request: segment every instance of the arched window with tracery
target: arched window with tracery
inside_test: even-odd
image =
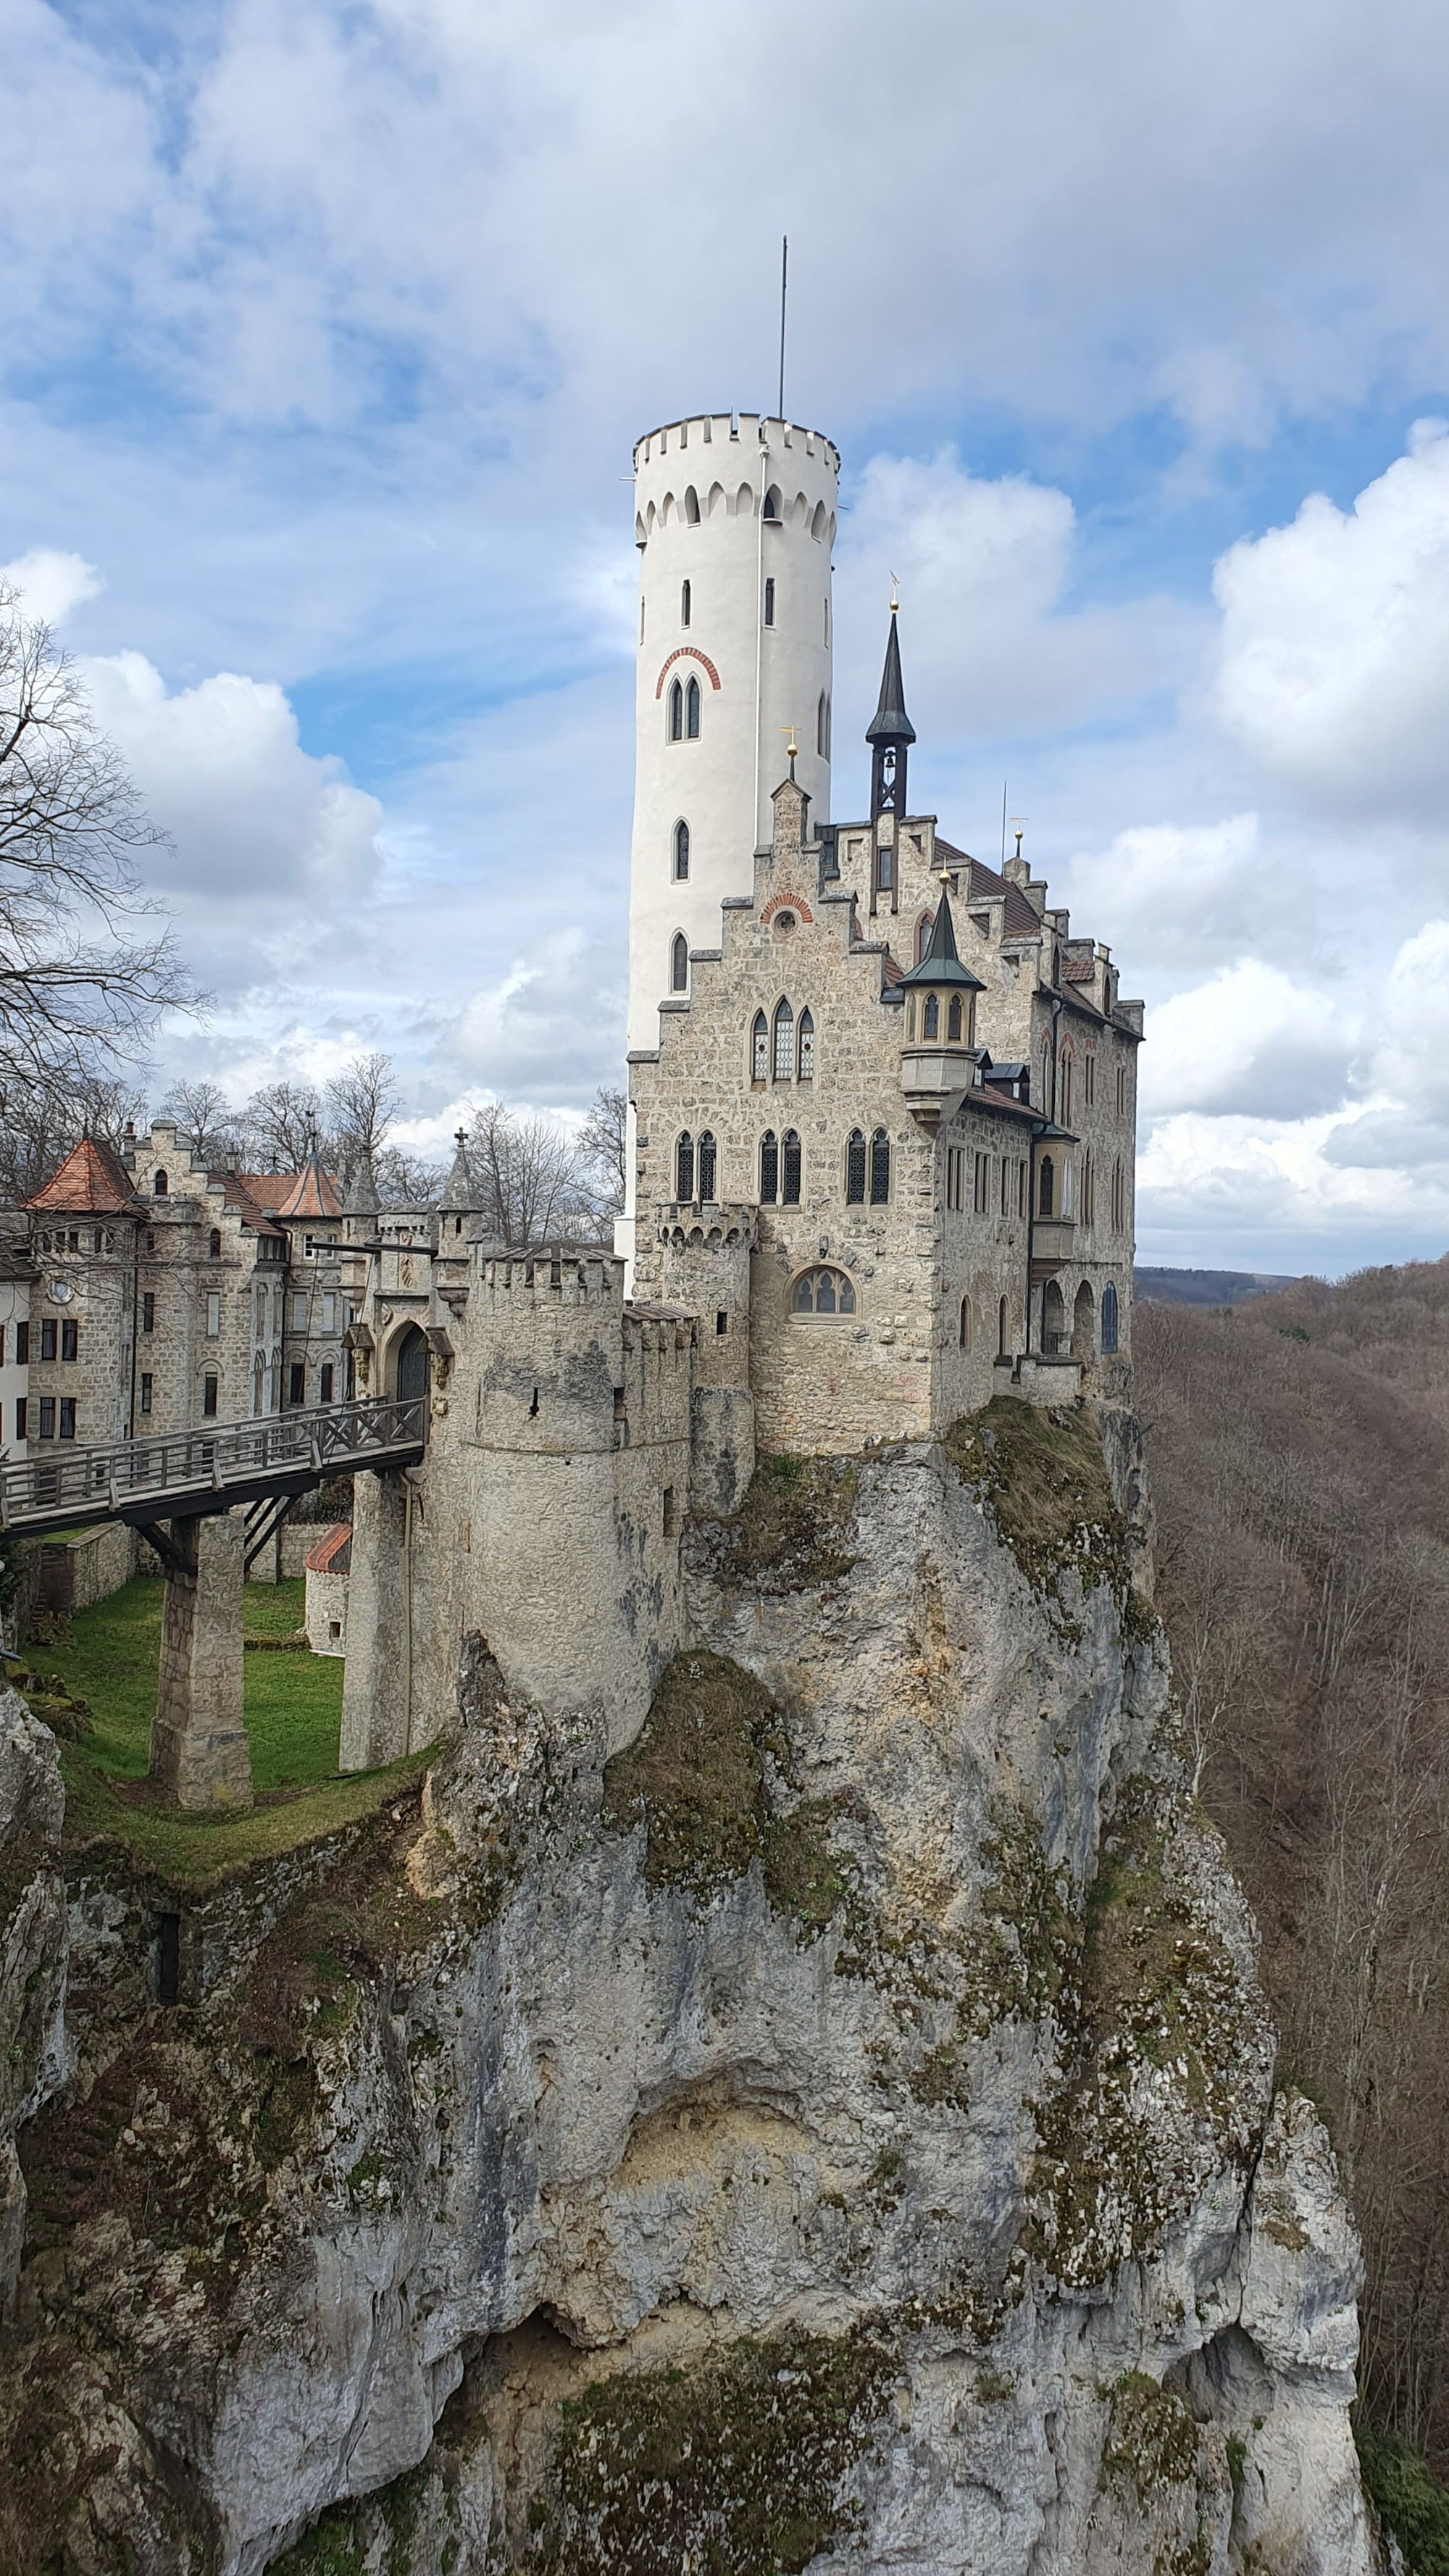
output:
[[[690,871],[690,830],[687,821],[682,819],[675,824],[673,839],[673,874],[676,881],[687,881]]]
[[[688,945],[684,933],[675,933],[671,947],[671,991],[676,994],[684,994],[688,988]]]
[[[857,1128],[851,1132],[847,1140],[845,1162],[845,1195],[847,1204],[863,1204],[865,1199],[867,1162],[865,1135]]]
[[[855,1288],[848,1274],[832,1265],[815,1265],[799,1275],[791,1286],[791,1316],[807,1320],[852,1318],[858,1309]]]
[[[788,999],[782,998],[777,1005],[774,1018],[774,1049],[773,1070],[776,1081],[789,1081],[794,1073],[794,1014]]]
[[[713,1132],[706,1130],[699,1135],[697,1150],[697,1190],[700,1203],[714,1203],[716,1196],[716,1146]]]
[[[1038,1212],[1041,1217],[1051,1217],[1054,1209],[1055,1174],[1053,1159],[1050,1154],[1044,1154],[1041,1158],[1039,1169]]]
[[[779,1156],[778,1141],[775,1131],[767,1129],[761,1139],[759,1158],[759,1197],[761,1204],[772,1205],[777,1202],[779,1181]]]
[[[798,1079],[802,1081],[812,1080],[814,1072],[814,1027],[812,1013],[806,1007],[800,1014],[797,1031],[797,1063]]]
[[[756,1013],[752,1026],[751,1043],[751,1068],[752,1080],[759,1082],[767,1081],[769,1074],[769,1031],[765,1013],[761,1010]]]
[[[694,1197],[694,1178],[695,1160],[693,1138],[688,1130],[678,1137],[676,1148],[676,1199],[681,1202],[691,1202]]]
[[[789,1128],[782,1138],[782,1174],[781,1203],[787,1205],[799,1205],[801,1193],[802,1156],[801,1142],[797,1132]]]
[[[667,706],[668,711],[667,722],[668,740],[676,743],[684,738],[684,695],[682,685],[677,679],[671,685],[668,693]]]
[[[1101,1347],[1104,1355],[1114,1355],[1119,1349],[1119,1312],[1117,1291],[1113,1284],[1109,1283],[1103,1288],[1100,1313],[1101,1329]]]
[[[698,680],[691,676],[686,689],[686,735],[688,740],[697,740],[700,734],[701,693]]]
[[[877,1128],[872,1135],[870,1161],[870,1200],[873,1205],[888,1204],[890,1193],[890,1145],[887,1133],[883,1128]]]

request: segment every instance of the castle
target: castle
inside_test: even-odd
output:
[[[613,1254],[566,1244],[513,1253],[486,1238],[463,1147],[437,1209],[382,1212],[365,1169],[342,1198],[320,1167],[290,1177],[206,1173],[160,1122],[120,1160],[87,1141],[31,1204],[26,1439],[91,1441],[344,1398],[429,1392],[429,1448],[420,1468],[357,1481],[342,1764],[369,1768],[446,1730],[464,1633],[476,1630],[542,1706],[602,1701],[617,1743],[638,1729],[661,1669],[686,1638],[680,1543],[685,1516],[732,1514],[762,1452],[845,1454],[938,1436],[999,1393],[1036,1404],[1126,1393],[1130,1366],[1135,1072],[1143,1006],[1121,1000],[1109,951],[1071,928],[1018,854],[995,871],[951,843],[909,801],[911,727],[894,605],[869,743],[870,798],[858,821],[830,821],[832,723],[831,559],[840,459],[827,438],[780,421],[714,414],[652,431],[635,450],[639,599],[635,816],[630,910],[629,1195]]]

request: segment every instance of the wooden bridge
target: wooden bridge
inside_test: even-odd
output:
[[[0,1466],[0,1531],[28,1536],[119,1520],[152,1532],[157,1524],[210,1515],[248,1504],[246,1561],[252,1563],[297,1495],[334,1476],[407,1467],[423,1456],[427,1405],[423,1396],[388,1401],[351,1401],[223,1425],[210,1424],[93,1447],[69,1447]]]

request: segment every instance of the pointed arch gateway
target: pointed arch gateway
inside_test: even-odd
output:
[[[409,1325],[397,1344],[394,1367],[394,1391],[398,1402],[426,1396],[428,1390],[429,1352],[425,1335],[417,1325]]]

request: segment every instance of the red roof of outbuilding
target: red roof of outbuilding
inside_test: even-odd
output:
[[[353,1532],[351,1523],[331,1526],[304,1558],[305,1571],[320,1573],[330,1572],[343,1573],[350,1569],[350,1550]]]
[[[108,1147],[87,1136],[73,1148],[47,1183],[25,1205],[38,1212],[70,1214],[115,1214],[134,1207],[136,1196],[133,1180]]]

